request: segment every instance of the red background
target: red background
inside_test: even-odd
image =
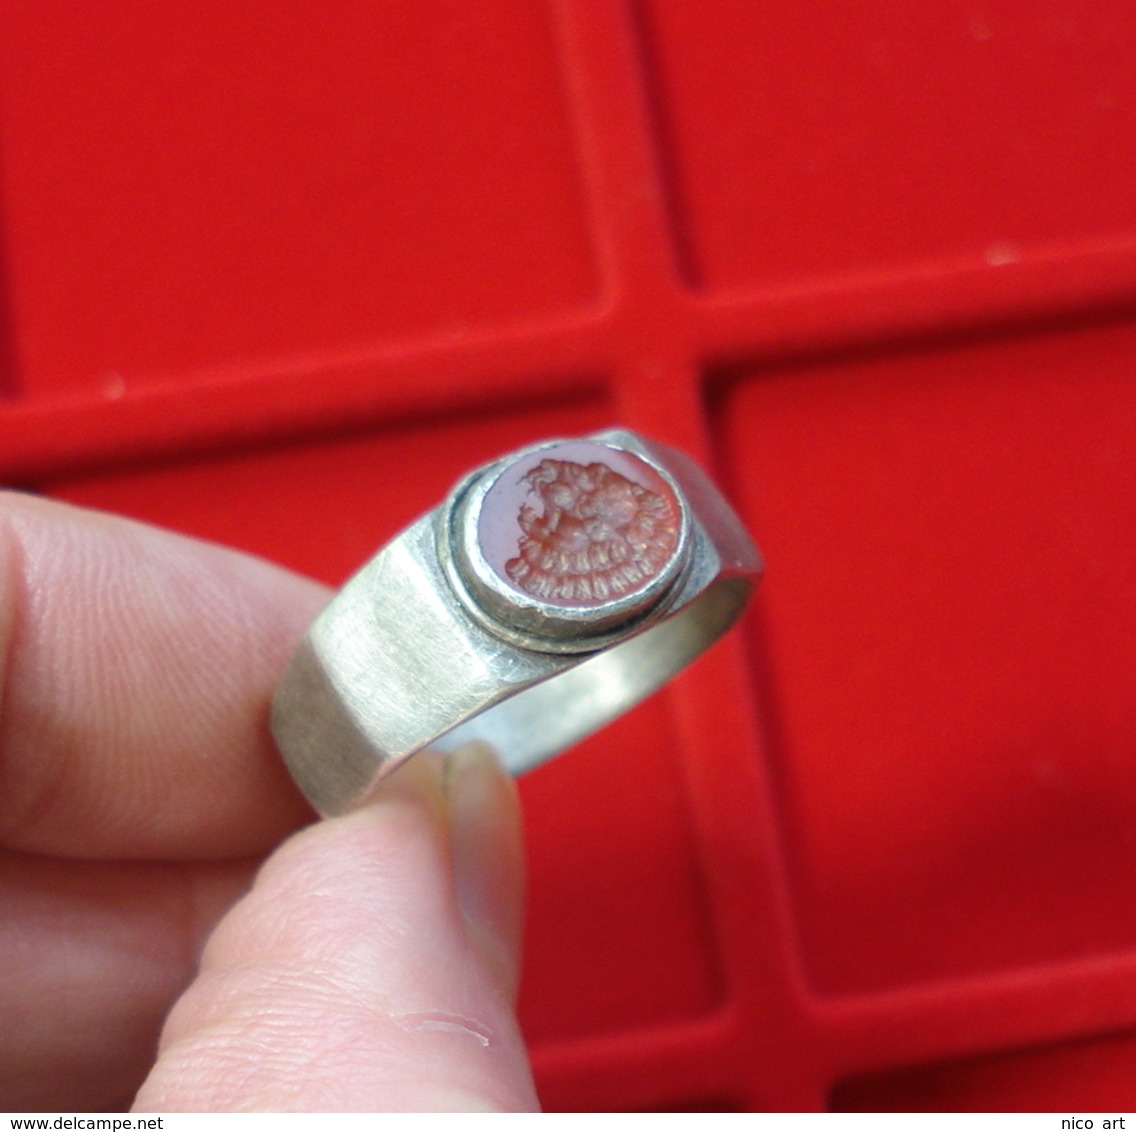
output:
[[[150,3],[9,0],[0,7],[0,196],[3,267],[0,475],[7,482],[222,540],[338,582],[472,465],[530,440],[621,423],[691,450],[713,470],[767,554],[768,579],[745,626],[634,715],[523,781],[531,862],[531,919],[522,1012],[545,1104],[553,1108],[1134,1109],[1136,1097],[1136,11],[1128,0],[802,0],[642,0],[436,0]]]

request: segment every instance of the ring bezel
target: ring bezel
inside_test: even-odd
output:
[[[607,646],[635,632],[664,613],[688,564],[692,539],[690,507],[674,477],[649,453],[616,431],[585,437],[586,444],[625,454],[642,463],[666,485],[678,507],[679,528],[676,544],[662,569],[644,585],[624,595],[592,605],[571,606],[542,600],[507,583],[489,563],[483,550],[479,528],[484,501],[502,476],[521,461],[536,460],[559,447],[580,444],[580,439],[551,439],[513,452],[470,474],[458,484],[439,513],[438,547],[445,574],[460,602],[479,623],[499,638],[534,651],[562,653],[588,652]]]

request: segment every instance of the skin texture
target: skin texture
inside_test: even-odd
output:
[[[528,1109],[537,1104],[513,1010],[518,972],[523,870],[515,792],[489,749],[471,747],[450,758],[418,755],[354,814],[318,823],[283,771],[266,729],[266,710],[272,689],[303,630],[330,595],[323,588],[262,561],[131,522],[19,494],[0,494],[0,1110],[84,1111],[136,1107],[139,1111]]]

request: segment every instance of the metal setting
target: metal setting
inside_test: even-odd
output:
[[[612,432],[605,443],[586,441],[586,447],[601,450],[608,459],[632,459],[657,476],[674,496],[678,527],[674,547],[661,569],[643,584],[599,603],[580,605],[544,599],[522,591],[506,581],[488,562],[482,536],[485,503],[513,468],[533,467],[548,455],[585,447],[585,441],[552,440],[515,452],[472,474],[458,486],[444,510],[438,548],[452,586],[470,614],[496,635],[514,644],[544,652],[589,652],[623,638],[665,611],[667,596],[689,560],[691,520],[682,495],[670,474],[646,452],[631,448]]]
[[[313,623],[277,690],[271,716],[273,733],[286,764],[311,803],[325,816],[344,812],[364,801],[379,779],[424,747],[448,750],[476,738],[491,743],[515,775],[532,768],[606,724],[666,682],[726,630],[741,612],[761,573],[761,558],[735,515],[699,467],[684,454],[615,428],[579,440],[550,440],[507,455],[463,478],[447,501],[400,534],[354,576]]]

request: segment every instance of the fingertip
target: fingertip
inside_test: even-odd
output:
[[[474,940],[494,970],[505,994],[515,1002],[519,984],[523,930],[524,872],[520,807],[516,787],[491,746],[481,742],[465,745],[449,755],[443,780],[449,805],[454,876],[458,902]]]
[[[294,836],[265,864],[251,892],[223,921],[206,949],[202,972],[168,1020],[157,1065],[137,1099],[138,1109],[229,1110],[240,1108],[323,1111],[362,1110],[518,1109],[536,1105],[523,1042],[497,971],[473,943],[454,873],[453,801],[443,792],[441,757],[427,752],[390,777],[359,811],[317,823]]]
[[[327,601],[327,589],[265,561],[136,522],[40,498],[0,492],[0,672],[4,717],[0,738],[0,838],[7,847],[30,852],[119,859],[241,856],[262,853],[311,815],[271,747],[264,708],[304,628]]]

